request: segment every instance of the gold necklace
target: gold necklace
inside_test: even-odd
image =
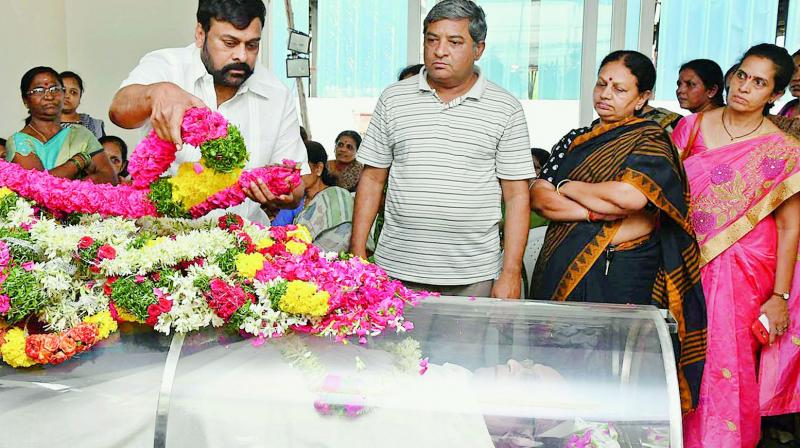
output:
[[[757,131],[762,125],[764,120],[764,116],[762,114],[761,120],[757,126],[752,130],[742,135],[737,136],[733,136],[726,126],[725,121],[725,112],[727,111],[727,107],[723,109],[721,121],[722,121],[723,128],[726,133],[729,137],[731,141],[745,137],[750,135]]]
[[[47,143],[49,140],[49,138],[45,137],[46,136],[37,129],[30,123],[29,122],[27,126],[31,128],[36,134],[41,137],[42,141],[42,143]]]

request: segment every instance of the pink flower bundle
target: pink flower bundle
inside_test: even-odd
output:
[[[295,161],[284,160],[282,164],[258,168],[242,172],[238,182],[214,194],[201,203],[191,208],[188,213],[194,218],[202,217],[212,210],[228,208],[242,203],[246,197],[244,190],[252,183],[257,183],[259,179],[264,182],[272,193],[276,195],[288,194],[301,183],[300,169]]]
[[[181,130],[183,142],[198,147],[207,141],[225,137],[228,133],[228,122],[220,113],[213,112],[208,109],[197,108],[193,108],[186,111],[182,121]]]
[[[133,186],[139,188],[146,188],[163,174],[175,160],[176,146],[158,137],[152,129],[145,138],[139,143],[129,159],[128,169],[133,180]],[[184,142],[196,147],[200,146],[207,141],[225,137],[227,133],[228,122],[221,114],[200,108],[193,108],[186,111],[184,115],[181,127],[181,137]]]
[[[129,159],[128,169],[132,179],[133,186],[140,189],[145,189],[162,175],[175,160],[176,146],[159,138],[152,130],[136,147]]]
[[[264,181],[272,193],[276,195],[286,195],[291,193],[301,182],[300,169],[297,162],[285,158],[280,165],[271,166],[267,172]]]

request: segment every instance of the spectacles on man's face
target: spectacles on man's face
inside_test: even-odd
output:
[[[42,97],[48,93],[52,95],[52,96],[56,96],[64,93],[65,89],[61,86],[55,85],[47,88],[43,87],[37,87],[27,92],[28,96]]]

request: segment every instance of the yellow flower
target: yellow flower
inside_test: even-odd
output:
[[[101,312],[83,319],[84,322],[94,324],[98,329],[98,337],[100,340],[105,339],[112,333],[118,330],[118,324],[112,317],[109,311],[103,311]]]
[[[298,225],[296,230],[290,231],[286,233],[289,238],[296,238],[308,244],[312,243],[311,235],[308,229],[304,226]]]
[[[315,317],[324,316],[328,311],[329,305],[328,300],[330,296],[328,292],[319,290],[314,284],[297,280],[288,282],[286,292],[279,302],[279,306],[282,311],[292,314],[305,315]]]
[[[307,247],[305,243],[294,241],[290,241],[285,244],[287,250],[291,253],[297,255],[301,255],[306,251]]]
[[[263,268],[266,259],[260,252],[255,252],[250,254],[238,254],[235,259],[235,263],[238,274],[242,277],[254,278],[257,272]]]
[[[274,245],[274,240],[270,239],[272,238],[267,237],[259,241],[256,245],[256,249],[259,250],[265,249],[270,247]]]
[[[2,187],[1,189],[0,187],[0,198],[2,198],[8,195],[15,194],[13,191],[6,187]]]
[[[228,173],[220,173],[205,167],[202,158],[199,163],[203,166],[203,170],[199,174],[194,170],[195,162],[188,162],[180,164],[176,175],[169,180],[172,186],[172,196],[173,200],[182,204],[187,210],[196,205],[204,201],[210,196],[232,185],[237,182],[241,173],[241,169],[234,170]]]
[[[126,322],[145,323],[145,321],[138,318],[127,310],[115,304],[116,313],[117,311],[117,316],[120,321]]]
[[[3,361],[15,368],[22,367],[29,367],[36,364],[36,361],[29,357],[25,352],[26,336],[24,331],[18,328],[14,328],[5,334],[5,343],[0,348],[0,354],[2,354]]]
[[[167,238],[162,236],[155,239],[151,239],[145,242],[144,247],[150,248],[158,245],[167,240]]]

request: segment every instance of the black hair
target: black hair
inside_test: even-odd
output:
[[[793,53],[792,56],[793,58],[799,56],[800,56],[800,49],[799,49]]]
[[[718,91],[711,100],[714,105],[719,106],[724,106],[724,91],[725,83],[720,66],[714,61],[707,59],[695,59],[683,64],[679,69],[679,73],[687,69],[692,70],[701,80],[705,88],[709,90],[716,86]]]
[[[308,137],[306,129],[303,126],[299,126],[299,131],[301,138],[301,139],[304,143],[308,141]]]
[[[348,137],[352,138],[355,142],[356,146],[356,150],[358,150],[362,141],[360,134],[356,131],[352,130],[347,130],[340,132],[337,136],[335,140],[335,144],[337,144],[341,137]]]
[[[535,148],[531,148],[531,153],[532,157],[537,159],[541,167],[544,167],[548,161],[550,157],[550,153],[542,148],[537,148],[533,147]]]
[[[5,148],[7,141],[7,140],[3,138],[0,138],[0,146],[4,146]]]
[[[653,90],[656,80],[656,71],[651,59],[639,52],[630,50],[618,50],[607,55],[601,62],[600,70],[607,64],[612,62],[621,61],[637,79],[637,89],[641,92]]]
[[[61,72],[60,77],[61,75],[62,80],[68,78],[75,79],[78,85],[78,86],[81,93],[82,95],[84,91],[84,86],[82,78],[76,73],[71,71],[63,71],[65,72]]]
[[[58,72],[51,67],[43,66],[37,66],[27,71],[23,76],[20,83],[20,88],[21,96],[24,100],[28,96],[28,92],[34,79],[37,75],[45,73],[53,75],[61,86],[63,87],[63,80]],[[30,113],[25,120],[26,125],[30,124],[31,120]]]
[[[785,91],[790,82],[795,70],[795,65],[793,60],[786,49],[773,44],[763,43],[754,46],[747,50],[739,61],[739,66],[747,57],[758,57],[768,59],[773,63],[775,70],[773,77],[775,85],[773,92],[776,93]]]
[[[786,49],[773,44],[764,43],[753,46],[746,51],[738,63],[739,67],[745,59],[749,57],[758,57],[770,60],[773,64],[775,71],[773,76],[774,86],[773,93],[784,92],[790,82],[795,70],[795,65],[793,59]],[[763,114],[768,115],[775,103],[769,102],[764,107]]]
[[[607,55],[602,61],[600,65],[600,71],[607,64],[612,62],[621,61],[629,71],[633,74],[637,81],[636,83],[639,93],[653,90],[656,80],[656,71],[651,59],[639,52],[631,50],[617,50]],[[635,115],[639,116],[649,101],[646,100],[641,110],[635,111]]]
[[[321,143],[314,141],[309,141],[306,145],[308,160],[309,164],[314,164],[323,163],[323,170],[321,175],[321,179],[324,184],[330,186],[335,186],[337,183],[337,177],[330,173],[327,167],[328,155],[325,149]]]
[[[729,80],[735,71],[740,67],[740,63],[736,62],[738,63],[733,64],[726,72],[723,79],[724,81],[725,87],[725,96],[727,99],[727,95],[729,92]]]
[[[406,78],[419,74],[421,70],[424,65],[422,64],[415,64],[404,67],[400,72],[398,76],[398,81],[401,81]]]
[[[42,66],[38,66],[31,69],[26,72],[23,76],[20,83],[20,88],[21,96],[23,99],[27,97],[27,92],[30,90],[32,82],[37,75],[45,73],[53,75],[59,83],[63,86],[63,80],[60,74],[51,67]]]
[[[122,178],[123,177],[128,175],[127,168],[127,163],[128,147],[126,143],[119,137],[111,135],[105,135],[98,139],[101,144],[110,143],[116,144],[119,148],[123,163],[123,168],[119,174]]]
[[[210,30],[211,24],[211,19],[230,23],[237,29],[242,30],[248,27],[253,20],[257,18],[261,20],[261,28],[263,29],[265,23],[266,9],[262,0],[199,0],[197,14],[197,19],[206,33]]]

